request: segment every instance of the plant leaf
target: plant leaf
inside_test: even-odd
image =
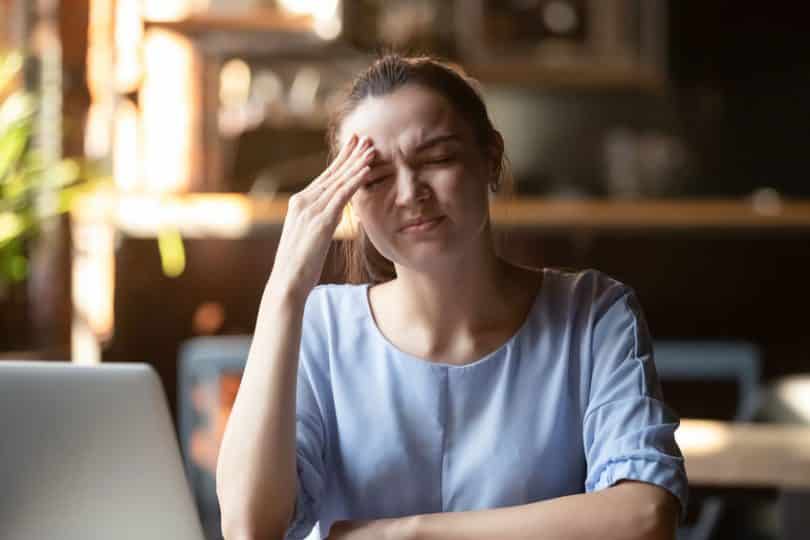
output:
[[[27,229],[25,221],[21,216],[11,212],[2,212],[0,215],[0,246],[4,245],[21,235]]]
[[[26,125],[19,125],[0,133],[0,182],[5,182],[7,177],[18,165],[28,145],[30,138],[30,131]]]
[[[36,103],[36,99],[29,93],[22,91],[16,91],[10,95],[0,103],[0,134],[10,127],[19,123],[31,122],[37,108]]]

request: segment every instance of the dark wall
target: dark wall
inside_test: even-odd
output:
[[[810,103],[806,98],[810,89],[810,42],[802,2],[779,2],[678,0],[671,2],[671,70],[681,127],[691,145],[699,155],[701,172],[695,191],[709,195],[732,195],[745,194],[759,187],[771,186],[788,195],[800,197],[810,196],[810,184],[806,181],[810,160],[807,145],[810,140]]]

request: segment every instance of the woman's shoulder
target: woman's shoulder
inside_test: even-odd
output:
[[[307,298],[305,312],[316,311],[327,312],[342,311],[346,310],[353,311],[359,311],[363,306],[360,301],[364,296],[367,284],[356,284],[330,283],[328,284],[321,284],[314,287]]]
[[[366,285],[338,284],[322,284],[313,288],[308,295],[304,310],[302,324],[302,344],[305,350],[320,351],[313,356],[320,358],[324,357],[323,351],[338,346],[341,336],[352,335],[357,329],[362,328],[366,315],[365,308],[362,302],[364,298]]]
[[[541,307],[546,328],[553,330],[552,334],[567,335],[581,335],[585,340],[600,322],[618,317],[623,318],[640,317],[641,311],[633,289],[618,279],[602,271],[591,268],[577,270],[556,268],[546,268],[544,272]]]
[[[599,270],[592,268],[581,269],[559,268],[543,268],[544,275],[543,286],[547,288],[546,293],[559,301],[565,301],[580,305],[584,303],[612,303],[622,297],[633,292],[631,287],[619,280]]]

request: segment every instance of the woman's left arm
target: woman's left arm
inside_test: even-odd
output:
[[[677,499],[663,488],[642,482],[623,481],[613,487],[590,493],[573,495],[524,505],[485,510],[428,514],[372,521],[348,521],[335,523],[330,531],[329,540],[490,540],[494,539],[513,540],[573,540],[598,538],[602,540],[672,540],[675,534],[679,508]]]
[[[573,495],[524,505],[490,510],[412,516],[412,524],[399,524],[410,540],[490,540],[494,539],[515,540],[573,540],[598,538],[602,540],[673,540],[678,518],[678,501],[667,491],[654,485],[629,481],[597,492]]]

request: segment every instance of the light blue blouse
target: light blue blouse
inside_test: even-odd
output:
[[[305,307],[297,389],[297,448],[298,494],[294,516],[285,538],[325,538],[332,523],[344,519],[366,519],[511,506],[606,488],[624,478],[657,484],[675,495],[685,509],[688,488],[683,458],[673,436],[680,420],[663,402],[653,362],[650,337],[633,290],[595,270],[572,273],[545,268],[541,289],[523,326],[497,350],[472,363],[460,366],[426,361],[398,350],[376,327],[367,300],[368,285],[320,285],[311,292]]]

